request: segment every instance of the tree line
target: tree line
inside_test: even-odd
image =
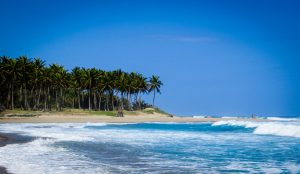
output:
[[[163,84],[158,76],[154,75],[148,78],[137,72],[125,72],[120,69],[112,71],[106,71],[95,68],[90,68],[76,67],[69,71],[62,66],[57,64],[46,65],[45,61],[39,58],[31,59],[25,56],[21,56],[17,58],[11,58],[3,55],[0,59],[0,108],[12,109],[19,108],[25,110],[38,110],[49,111],[54,110],[61,111],[65,108],[74,108],[91,110],[112,111],[118,108],[129,110],[137,110],[152,106],[143,101],[141,97],[145,94],[153,93],[152,107],[154,107],[155,97],[156,93],[160,93],[160,89]]]

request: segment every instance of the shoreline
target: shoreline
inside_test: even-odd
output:
[[[182,117],[177,117],[179,116],[170,117],[162,114],[153,114],[133,115],[126,115],[123,117],[101,116],[90,115],[68,114],[59,114],[43,115],[32,117],[4,117],[0,118],[0,123],[88,123],[86,122],[93,123],[133,123],[156,122],[173,122],[178,123],[193,122],[197,123],[198,122],[209,122],[226,121],[230,120],[243,121],[268,122],[273,120],[262,119],[260,118],[204,118]]]
[[[101,116],[90,115],[68,114],[46,114],[38,116],[32,117],[0,117],[0,124],[13,123],[151,123],[155,123],[159,122],[166,123],[194,123],[209,122],[226,121],[230,120],[243,121],[266,122],[271,121],[271,120],[256,118],[204,118],[182,117],[177,116],[171,117],[161,114],[156,113],[154,114],[130,115],[126,115],[123,117]],[[7,144],[20,143],[31,141],[34,137],[21,136],[23,135],[4,133],[0,132],[0,148],[7,145]],[[4,166],[0,166],[0,174],[11,174]]]

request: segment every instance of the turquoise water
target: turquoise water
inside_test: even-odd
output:
[[[4,166],[13,173],[138,173],[257,173],[300,173],[300,122],[294,121],[278,121],[270,123],[266,122],[261,123],[237,121],[222,121],[214,123],[149,123],[127,124],[107,124],[103,123],[95,124],[9,124],[0,124],[0,132],[17,133],[21,135],[34,137],[33,141],[19,144],[11,144],[0,148],[0,166]]]

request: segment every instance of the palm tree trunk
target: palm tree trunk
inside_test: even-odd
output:
[[[47,107],[47,100],[48,96],[45,88],[44,89],[44,111],[46,111]]]
[[[130,88],[127,94],[128,108],[130,110],[132,110],[131,103],[131,99]]]
[[[60,88],[60,98],[59,107],[59,111],[63,111],[62,110],[64,99],[64,97],[62,88]]]
[[[57,89],[55,89],[55,93],[56,99],[55,98],[56,102],[56,109],[58,112],[59,107],[58,100],[58,94]]]
[[[153,102],[153,106],[152,104],[153,108],[155,108],[154,101],[155,103],[155,89],[154,91]]]
[[[24,92],[24,100],[25,110],[28,110],[27,95],[27,88],[25,83]]]
[[[97,101],[96,92],[95,90],[93,94],[94,104],[94,110],[98,109],[97,108]]]
[[[11,107],[13,111],[14,109],[14,79],[11,86],[12,90],[11,91]]]
[[[80,102],[81,104],[80,93],[80,89],[78,89],[78,95],[77,93],[78,97],[77,95],[78,99],[78,108],[81,109],[81,105]]]
[[[122,91],[121,94],[121,108],[123,111],[124,108],[123,101],[124,95]]]
[[[89,102],[88,100],[89,106],[89,112],[91,109],[91,88],[89,91]]]
[[[112,90],[111,95],[112,110],[114,111],[114,92]]]
[[[46,94],[47,100],[46,99],[47,103],[48,110],[52,111],[50,110],[52,109],[51,102],[51,98],[52,100],[50,92],[50,87],[48,87],[47,96]]]
[[[132,109],[131,103],[133,102],[131,102],[132,98],[131,93],[129,93],[129,94],[129,106],[131,111]]]
[[[106,98],[106,111],[109,111],[109,107],[108,102],[109,97],[107,93]]]
[[[140,111],[142,109],[141,106],[141,97],[139,93],[138,97],[140,98],[138,100],[139,106]]]
[[[30,91],[29,98],[28,106],[30,106],[30,104],[36,105],[36,101],[37,99],[36,95],[34,96],[33,97],[33,93],[35,90],[34,86]],[[30,110],[30,107],[29,108]]]
[[[85,111],[86,105],[86,104],[84,100],[84,93],[81,93],[81,99],[83,102],[83,108]]]
[[[39,107],[40,99],[41,94],[41,90],[42,90],[40,86],[39,90],[37,102],[36,106]]]
[[[23,99],[22,90],[22,85],[20,86],[19,95],[19,101],[21,109],[23,110],[22,97]]]
[[[136,109],[138,109],[138,93],[135,93],[135,101]]]
[[[100,112],[101,108],[101,92],[99,95],[99,100],[98,109]]]
[[[11,96],[11,83],[9,83],[9,90],[7,94],[6,108],[11,108],[10,105],[11,100],[10,102]]]
[[[129,94],[128,91],[126,95],[127,97],[128,108],[126,109],[130,110],[130,105],[129,98]]]

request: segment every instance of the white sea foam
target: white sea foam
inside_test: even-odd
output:
[[[268,120],[281,121],[300,121],[300,119],[298,118],[290,118],[276,117],[267,117]]]
[[[289,163],[285,163],[285,166],[287,169],[288,170],[293,174],[299,173],[300,171],[300,165],[298,164],[287,162]]]
[[[10,144],[0,148],[0,155],[1,153],[0,164],[1,166],[5,166],[9,172],[19,174],[26,174],[35,173],[39,174],[48,173],[59,174],[72,173],[76,174],[83,173],[108,173],[104,165],[99,164],[95,164],[91,161],[83,156],[77,155],[63,148],[52,146],[57,140],[51,139],[43,139],[39,138],[31,142],[23,144]]]
[[[257,122],[241,121],[230,120],[226,121],[219,121],[212,124],[212,126],[219,126],[223,125],[236,126],[243,126],[247,128],[253,128],[258,126],[258,123]]]
[[[240,117],[230,116],[224,116],[222,117],[220,118],[238,118]]]
[[[193,118],[206,118],[208,116],[202,115],[196,115],[198,116],[193,116]]]
[[[255,128],[253,132],[255,134],[267,134],[271,135],[284,136],[295,137],[300,138],[300,124],[296,122],[258,122],[244,121],[240,121],[231,120],[227,121],[219,121],[212,124],[212,126],[220,126],[224,125],[235,126],[242,126],[246,128]]]
[[[300,138],[300,125],[294,125],[279,123],[266,123],[258,126],[254,131],[255,134],[268,134],[281,136],[285,136],[296,137]]]

